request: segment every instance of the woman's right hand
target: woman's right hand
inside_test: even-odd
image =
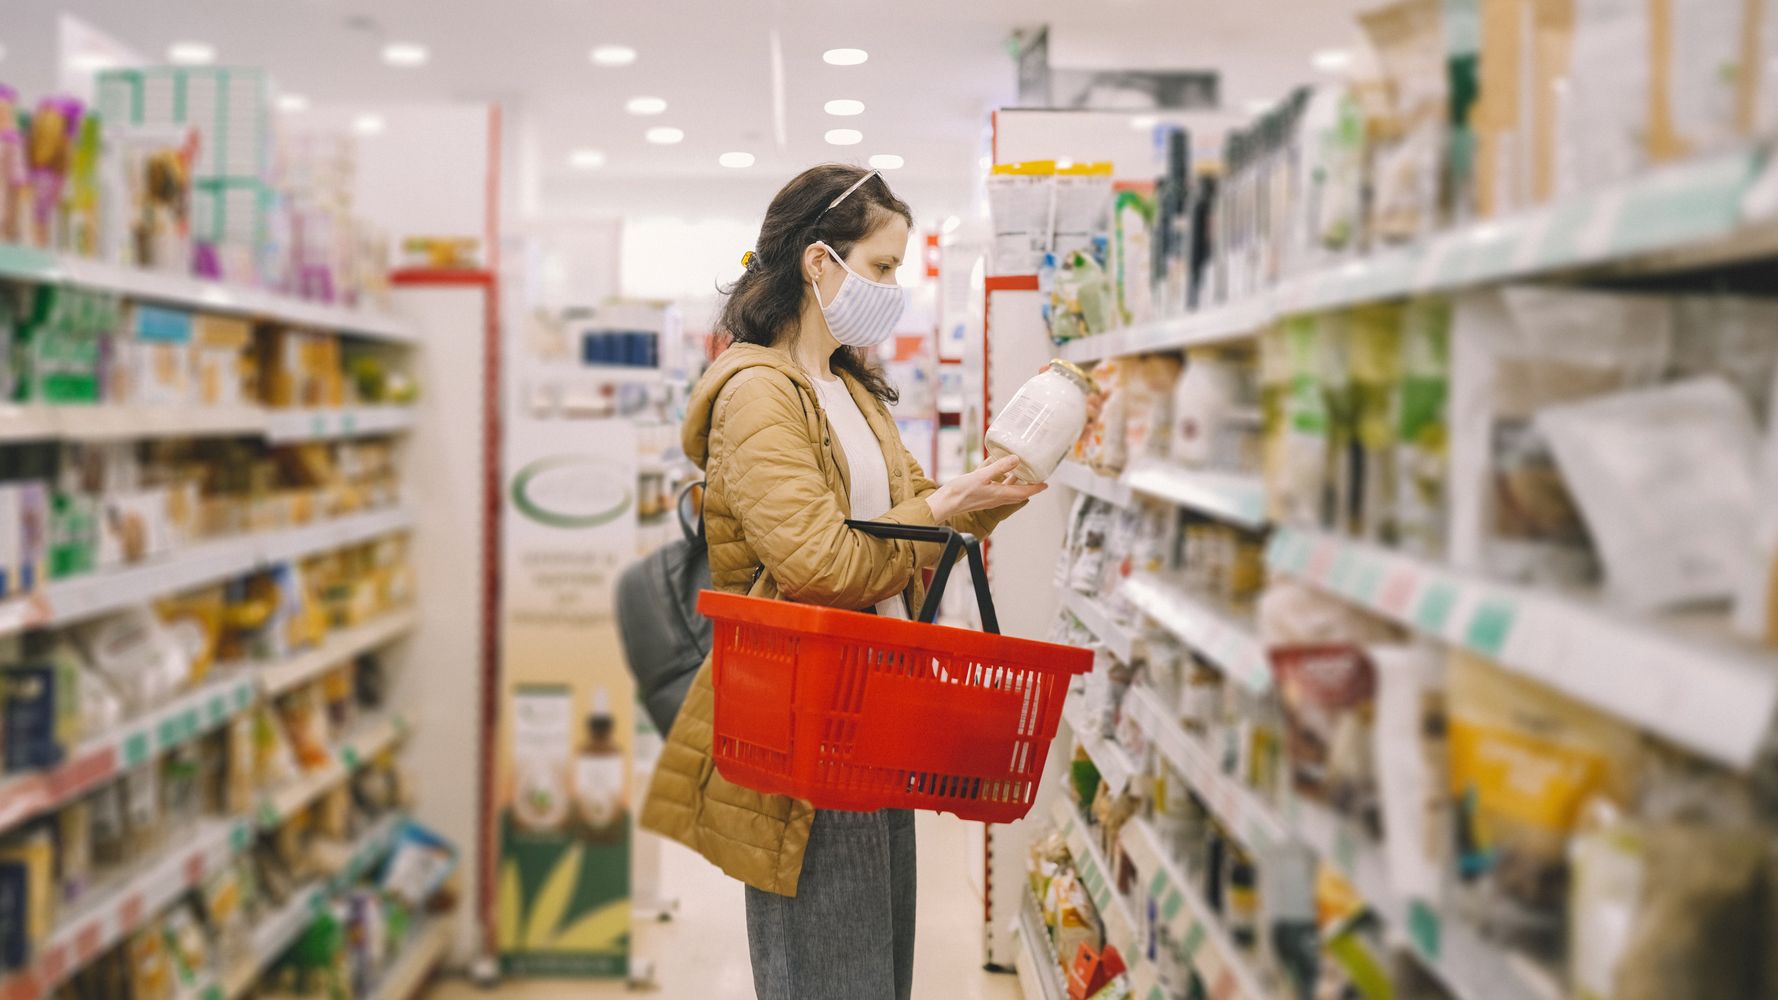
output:
[[[1017,469],[1021,460],[1016,456],[1009,455],[965,475],[952,479],[926,498],[935,518],[943,523],[958,515],[997,508],[1024,501],[1047,489],[1047,484],[1010,483],[1001,481]]]

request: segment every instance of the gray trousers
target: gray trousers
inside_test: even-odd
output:
[[[795,898],[746,888],[746,916],[753,977],[758,1000],[910,1000],[914,952],[916,865],[914,816],[908,809],[861,813],[818,810],[814,817]]]

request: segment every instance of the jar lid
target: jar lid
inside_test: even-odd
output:
[[[1085,392],[1089,395],[1093,395],[1099,391],[1094,381],[1083,369],[1071,362],[1061,359],[1052,359],[1049,363],[1050,367],[1061,371],[1079,383]]]

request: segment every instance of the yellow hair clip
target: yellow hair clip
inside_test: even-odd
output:
[[[753,250],[748,250],[741,256],[741,262],[744,268],[752,265],[757,256]]]

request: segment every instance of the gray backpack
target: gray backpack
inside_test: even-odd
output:
[[[616,584],[615,607],[619,632],[642,706],[661,734],[667,734],[690,687],[713,643],[713,624],[696,609],[699,592],[712,586],[702,517],[692,519],[688,512],[693,490],[704,485],[700,482],[689,485],[679,494],[675,509],[684,538],[668,543],[622,572]]]

